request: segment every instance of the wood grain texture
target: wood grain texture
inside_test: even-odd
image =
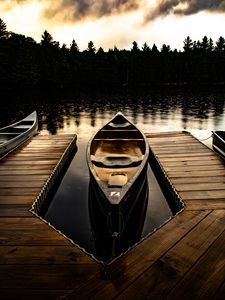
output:
[[[42,182],[46,181],[58,159],[62,156],[67,146],[71,141],[71,135],[65,136],[43,136],[39,135],[7,157],[8,161],[5,165],[0,163],[0,289],[1,299],[55,299],[59,300],[90,299],[103,300],[108,299],[212,299],[219,300],[224,298],[225,284],[225,192],[224,181],[225,177],[224,162],[213,152],[190,135],[184,132],[163,133],[147,134],[152,150],[172,184],[187,205],[184,210],[123,255],[105,267],[98,263],[90,256],[86,254],[55,230],[32,214],[27,209],[35,199],[35,192],[39,190]],[[33,168],[29,168],[29,156],[33,156],[36,163]],[[45,161],[49,167],[43,167]],[[58,146],[53,150],[55,142]],[[14,169],[10,167],[15,162]],[[38,165],[37,161],[44,162]],[[21,161],[26,162],[21,166]]]
[[[168,176],[170,184],[177,192],[185,203],[188,210],[213,209],[225,209],[225,162],[214,152],[188,133],[183,132],[181,133],[167,133],[156,135],[147,134],[151,150],[153,154],[160,162],[161,167],[163,171]]]

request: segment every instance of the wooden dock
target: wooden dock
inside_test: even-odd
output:
[[[182,212],[173,218],[127,253],[116,260],[105,268],[72,244],[52,228],[31,213],[29,209],[47,181],[49,176],[52,172],[70,144],[73,136],[47,136],[37,136],[19,150],[0,161],[0,291],[1,299],[103,299],[186,299],[224,299],[225,289],[225,169],[224,162],[213,152],[190,135],[184,132],[177,133],[147,134],[155,160],[161,169],[162,180],[166,180],[167,187],[172,188],[183,201],[186,207]],[[106,281],[103,270],[112,277]]]

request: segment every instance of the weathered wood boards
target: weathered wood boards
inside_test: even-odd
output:
[[[148,135],[149,141],[154,152],[172,183],[186,204],[185,210],[164,225],[128,252],[107,266],[107,270],[113,277],[106,281],[101,275],[102,267],[90,257],[74,246],[61,235],[39,219],[34,217],[28,210],[35,198],[33,193],[40,188],[39,183],[46,180],[48,169],[22,169],[8,170],[9,174],[2,176],[7,170],[0,170],[0,189],[4,190],[0,196],[0,294],[2,299],[63,299],[67,300],[80,299],[183,299],[223,299],[225,288],[225,253],[224,249],[225,239],[225,208],[224,181],[225,177],[224,162],[213,152],[188,134],[182,132]],[[46,149],[43,153],[41,148],[37,151],[33,149],[32,153],[36,161],[51,160]],[[12,191],[6,194],[6,190],[24,191],[29,187],[22,183],[25,177],[32,184],[32,177],[36,183],[25,195],[19,195]],[[29,156],[29,152],[26,147],[15,155],[10,155],[12,161],[19,161],[18,156],[25,157]],[[59,149],[51,155],[56,159],[61,155]],[[31,176],[21,172],[32,171]],[[32,140],[39,145],[36,138]],[[55,144],[49,142],[48,147]],[[18,182],[22,184],[20,189]]]
[[[66,153],[68,148],[73,143],[75,148],[75,135],[49,136],[38,135],[30,141],[0,161],[0,272],[0,293],[2,299],[57,299],[60,295],[62,297],[71,292],[74,285],[78,285],[91,275],[93,270],[95,275],[98,267],[93,260],[79,249],[75,247],[59,233],[35,216],[29,210],[36,197],[40,192],[59,161]]]
[[[170,181],[186,205],[186,209],[225,209],[225,165],[223,160],[211,150],[188,133],[184,132],[177,133],[153,134],[147,134],[151,149],[159,161],[163,169],[169,178]]]

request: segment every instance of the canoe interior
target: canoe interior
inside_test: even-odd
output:
[[[92,162],[96,173],[102,182],[103,182],[108,186],[122,186],[126,184],[136,171],[141,163],[146,148],[145,143],[140,133],[140,139],[135,140],[135,139],[128,140],[128,136],[125,140],[117,136],[122,133],[118,131],[114,134],[112,139],[108,138],[104,138],[98,139],[97,137],[93,140],[90,153],[92,158]],[[113,136],[110,133],[105,131],[103,134],[106,136]],[[134,132],[137,136],[138,131]],[[101,131],[99,135],[102,135]]]
[[[215,131],[215,135],[216,133],[220,138],[224,140],[224,144],[225,142],[225,131]]]
[[[18,122],[2,128],[0,130],[0,154],[1,156],[5,154],[19,145],[24,141],[36,133],[38,128],[37,114],[35,110],[33,113],[32,113],[24,119]]]

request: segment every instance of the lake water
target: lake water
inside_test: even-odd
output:
[[[77,144],[77,151],[54,196],[49,201],[49,205],[42,213],[43,218],[79,246],[100,261],[106,261],[110,259],[107,242],[103,234],[103,240],[99,242],[98,226],[93,226],[93,213],[100,221],[100,215],[96,208],[91,210],[89,179],[89,173],[86,161],[86,149],[87,143],[94,133],[113,117],[119,110],[143,132],[155,132],[188,130],[211,147],[211,130],[225,130],[225,90],[221,88],[193,88],[166,87],[162,88],[128,92],[127,90],[101,93],[93,92],[76,94],[72,93],[47,93],[36,92],[12,95],[7,94],[1,95],[0,109],[1,113],[0,127],[4,126],[23,117],[36,108],[39,119],[39,129],[41,134],[53,134],[76,133],[78,137]],[[148,201],[144,213],[141,209],[142,205],[136,210],[145,215],[144,222],[137,228],[139,238],[127,235],[127,240],[123,242],[117,254],[125,251],[130,246],[153,231],[170,218],[173,214],[149,166],[148,173]],[[133,223],[138,223],[138,213],[133,219]],[[134,232],[135,228],[130,223],[130,231]]]

